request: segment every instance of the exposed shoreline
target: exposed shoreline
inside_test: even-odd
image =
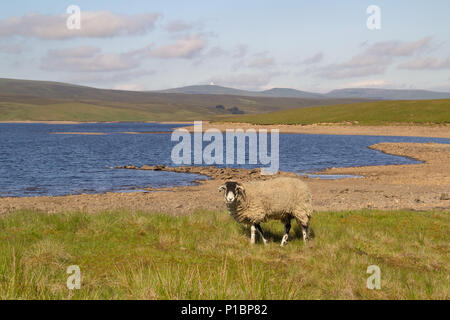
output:
[[[342,211],[362,209],[366,208],[388,210],[401,209],[424,210],[450,210],[450,144],[424,143],[380,143],[370,147],[386,153],[414,158],[424,162],[419,164],[374,166],[343,168],[331,168],[317,173],[322,174],[346,174],[363,176],[363,178],[347,178],[336,180],[324,180],[299,177],[308,183],[312,191],[315,211]],[[198,173],[211,176],[211,180],[201,181],[196,185],[190,186],[149,189],[145,192],[125,193],[88,194],[50,197],[0,198],[0,213],[3,214],[21,209],[41,210],[47,212],[84,211],[92,213],[112,210],[125,209],[152,212],[161,212],[173,214],[189,214],[197,209],[216,210],[224,210],[223,198],[216,190],[226,179],[246,180],[271,178],[259,174],[259,170],[200,167],[187,167],[179,169],[146,167],[142,169]],[[293,173],[283,172],[279,175],[297,176]],[[142,168],[130,167],[124,169],[140,169]]]
[[[385,136],[404,136],[417,137],[450,138],[450,124],[434,125],[413,125],[399,124],[372,126],[341,124],[325,124],[299,125],[255,125],[247,123],[211,122],[203,121],[202,126],[203,131],[214,128],[224,132],[228,129],[241,129],[245,130],[250,129],[268,129],[266,130],[278,129],[280,133],[293,134],[313,134],[336,135],[362,135]],[[193,126],[183,128],[193,132]]]

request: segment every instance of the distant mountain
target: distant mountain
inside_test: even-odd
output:
[[[304,91],[288,88],[277,88],[261,91],[248,91],[214,85],[195,85],[159,91],[157,92],[170,93],[193,94],[211,94],[230,95],[256,97],[296,98],[315,99],[333,98],[352,99],[390,100],[414,100],[437,99],[443,99],[450,98],[450,93],[421,90],[408,90],[386,89],[364,88],[355,88],[337,89],[325,94]]]
[[[253,96],[254,94],[258,95],[258,93],[256,92],[249,91],[231,88],[214,85],[191,85],[193,86],[188,86],[170,89],[157,91],[155,92],[166,93],[171,93],[194,94],[206,94],[227,95],[249,96]]]
[[[265,97],[288,98],[325,98],[322,94],[307,92],[294,89],[286,88],[275,88],[263,91],[255,91],[243,90],[232,88],[215,85],[192,85],[194,86],[189,86],[157,91],[161,93],[171,93],[194,94],[208,94],[231,95],[241,96],[256,97]]]
[[[302,91],[294,89],[286,88],[275,88],[267,90],[261,92],[262,96],[281,97],[302,98],[324,98],[324,95],[317,93]]]
[[[407,100],[440,99],[450,98],[450,93],[421,90],[404,90],[361,88],[353,88],[334,90],[325,94],[316,93],[287,88],[277,88],[261,91],[250,91],[214,85],[197,85],[158,91],[133,91],[102,89],[58,82],[12,79],[0,79],[0,95],[11,95],[23,97],[38,97],[42,99],[60,99],[78,101],[85,100],[108,101],[131,103],[147,103],[164,104],[168,102],[179,103],[180,101],[203,105],[224,104],[228,107],[237,106],[243,102],[237,98],[243,96],[250,97],[265,106],[265,110],[283,108],[275,100],[283,99],[283,106],[294,105],[298,107],[311,105],[345,103],[354,101],[375,100]],[[289,101],[293,98],[297,101]]]
[[[380,89],[371,88],[349,88],[343,89],[334,90],[324,95],[324,97],[335,98],[359,98],[381,100],[415,100],[438,99],[443,99],[450,98],[450,93],[421,90]]]

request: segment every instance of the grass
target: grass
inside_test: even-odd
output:
[[[184,216],[123,211],[88,214],[80,212],[51,214],[27,211],[19,211],[0,218],[0,299],[449,299],[449,251],[450,225],[449,212],[371,211],[339,212],[317,212],[312,221],[314,237],[307,246],[303,245],[300,233],[291,231],[291,240],[286,247],[279,247],[283,227],[278,221],[262,225],[271,241],[268,246],[258,243],[254,246],[249,245],[248,230],[238,225],[224,212],[199,212]],[[82,274],[81,289],[70,291],[66,286],[68,265],[79,265]],[[381,269],[381,290],[370,290],[366,288],[368,265],[378,265]]]
[[[224,118],[224,121],[239,122],[243,122],[268,125],[273,124],[300,124],[329,123],[336,123],[349,122],[354,124],[367,125],[376,125],[396,123],[441,124],[446,123],[450,123],[450,99],[444,99],[440,100],[422,100],[400,101],[383,101],[324,106],[311,107],[292,109],[262,114],[256,114],[230,117]]]
[[[247,114],[260,113],[307,106],[349,102],[349,99],[318,100],[306,99],[244,97],[221,95],[161,94],[153,93],[132,93],[109,95],[103,98],[111,100],[101,100],[102,96],[94,98],[79,98],[67,99],[29,96],[5,95],[0,93],[0,121],[118,121],[172,121],[207,120],[230,116],[229,111],[217,109],[216,105],[222,105],[229,109],[235,106]]]
[[[78,121],[82,122],[97,121],[105,122],[112,121],[161,121],[183,119],[196,119],[203,109],[199,108],[194,111],[192,111],[170,107],[166,107],[166,110],[159,110],[160,105],[152,109],[151,107],[145,108],[139,105],[131,106],[127,106],[115,103],[113,106],[106,106],[96,102],[87,103],[83,102],[61,102],[44,105],[36,105],[24,103],[10,102],[0,102],[0,121],[24,121],[28,120],[37,121]],[[203,113],[208,115],[208,112]]]

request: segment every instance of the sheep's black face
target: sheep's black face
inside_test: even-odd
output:
[[[232,181],[228,181],[223,185],[219,188],[219,192],[225,190],[224,195],[225,201],[227,204],[231,204],[237,200],[239,194],[243,191],[243,187],[238,182]]]

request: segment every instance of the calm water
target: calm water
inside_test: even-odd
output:
[[[198,179],[207,178],[197,175],[156,171],[120,170],[113,168],[120,165],[131,164],[139,166],[159,164],[172,165],[170,156],[172,148],[176,143],[170,141],[170,134],[126,134],[122,132],[131,132],[172,131],[174,126],[166,124],[116,123],[107,124],[97,124],[59,125],[35,124],[0,124],[0,197],[15,196],[62,195],[69,194],[132,190],[133,188],[187,185]],[[385,154],[381,152],[368,149],[367,146],[380,142],[431,142],[450,143],[450,139],[398,137],[310,135],[280,134],[280,170],[304,173],[331,167],[417,163],[414,160]],[[107,135],[60,135],[53,132],[103,132]]]

